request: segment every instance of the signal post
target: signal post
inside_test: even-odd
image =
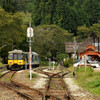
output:
[[[29,42],[29,61],[30,59],[29,63],[30,75],[30,80],[32,80],[32,72],[31,74],[32,66],[31,64],[32,60],[32,52],[31,45],[34,39],[34,35],[33,28],[31,26],[31,21],[30,23],[30,27],[27,28],[27,42]]]

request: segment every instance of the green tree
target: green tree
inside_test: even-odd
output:
[[[14,0],[16,1],[15,4],[16,4],[15,7],[17,11],[33,12],[32,13],[32,22],[35,26],[42,25],[46,25],[57,24],[55,25],[59,26],[64,29],[68,30],[70,32],[75,33],[75,35],[77,35],[76,30],[77,32],[77,27],[80,26],[87,25],[85,26],[90,26],[95,23],[97,23],[100,18],[100,4],[99,0],[37,0],[39,1],[35,0]]]
[[[77,36],[76,36],[78,41],[84,41],[87,37],[88,39],[88,37],[93,30],[95,33],[96,34],[99,36],[100,34],[100,23],[98,21],[98,23],[91,25],[93,26],[87,27],[85,25],[83,26],[79,26],[77,29]]]
[[[77,40],[80,41],[84,41],[89,35],[91,31],[90,28],[89,28],[84,25],[85,26],[79,26],[77,29]]]
[[[5,11],[14,13],[15,11],[15,4],[14,0],[2,0],[2,6],[4,10],[5,8]]]
[[[0,47],[2,47],[2,45],[6,45],[6,47],[5,47],[1,50],[2,52],[2,57],[6,56],[7,58],[7,55],[8,51],[9,51],[15,48],[18,49],[26,50],[24,49],[26,48],[23,48],[24,44],[25,44],[27,44],[22,41],[24,41],[26,37],[26,34],[23,34],[27,32],[26,31],[27,27],[24,25],[22,25],[22,13],[14,13],[13,15],[7,12],[6,12],[2,9],[0,9]],[[23,44],[21,43],[25,43]]]
[[[66,15],[65,10],[65,2],[61,1],[63,0],[58,0],[56,6],[56,8],[53,19],[53,24],[55,24],[59,26],[64,28],[65,22],[63,21],[67,21],[65,19]]]
[[[83,8],[88,15],[90,25],[91,25],[98,22],[99,19],[100,21],[100,1],[98,0],[85,0],[83,6]]]
[[[64,47],[64,42],[69,39],[70,35],[68,32],[54,25],[42,25],[44,26],[39,26],[35,28],[35,41],[33,45],[34,52],[35,51],[36,51],[41,55],[39,56],[45,57],[43,56],[47,57],[49,56],[56,57],[59,52],[62,53],[64,53],[65,52]]]

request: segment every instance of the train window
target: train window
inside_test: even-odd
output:
[[[8,57],[9,60],[12,60],[13,58],[13,54],[9,54]]]
[[[14,60],[17,60],[17,54],[15,52],[14,56]]]
[[[23,55],[22,54],[18,54],[18,59],[21,60],[23,59]]]

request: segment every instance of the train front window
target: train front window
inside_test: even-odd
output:
[[[9,60],[12,60],[13,58],[13,54],[9,54],[8,57]]]
[[[17,54],[14,54],[14,60],[17,60]]]
[[[23,55],[22,54],[18,54],[18,59],[21,60],[23,59]]]

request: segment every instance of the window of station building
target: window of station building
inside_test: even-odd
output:
[[[13,58],[13,54],[9,54],[8,57],[9,60],[12,60]]]
[[[98,43],[96,42],[97,43],[93,43],[93,44],[95,47],[95,51],[98,51]],[[99,50],[100,48],[100,42],[99,44]]]
[[[96,48],[98,45],[98,43],[93,43],[93,45],[95,45]],[[100,42],[99,45],[100,47]]]

